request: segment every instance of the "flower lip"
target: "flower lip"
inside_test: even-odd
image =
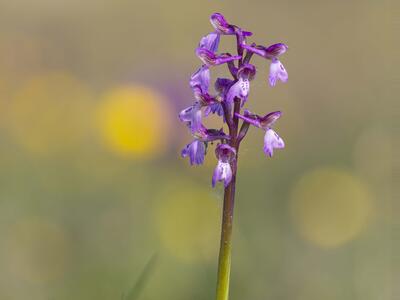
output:
[[[230,183],[232,179],[232,170],[231,166],[229,162],[224,162],[220,160],[219,160],[215,169],[214,172],[212,179],[212,187],[215,187],[217,181],[223,181],[224,183],[224,187],[226,188]]]
[[[241,77],[249,80],[253,80],[255,76],[256,72],[256,67],[253,65],[248,63],[243,65],[239,68],[237,75],[239,77]]]
[[[278,81],[285,82],[287,82],[288,78],[288,74],[282,63],[277,59],[273,57],[270,67],[269,82],[271,87],[275,86]]]
[[[270,129],[267,129],[264,138],[264,153],[271,157],[273,156],[273,150],[276,149],[282,149],[286,146],[283,140],[274,130]]]

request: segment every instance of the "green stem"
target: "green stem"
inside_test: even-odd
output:
[[[228,300],[229,292],[230,271],[231,263],[232,237],[232,228],[234,205],[235,188],[236,178],[236,172],[234,172],[231,183],[225,188],[223,211],[222,223],[221,238],[219,258],[218,269],[217,293],[216,300]]]
[[[224,198],[222,222],[221,236],[218,268],[217,287],[217,291],[216,300],[228,300],[231,262],[232,238],[232,232],[235,192],[237,165],[239,147],[238,134],[238,127],[239,121],[235,114],[235,113],[240,111],[240,99],[236,98],[234,105],[234,112],[230,128],[230,134],[231,138],[230,142],[230,146],[236,149],[236,159],[231,163],[232,173],[232,179],[229,185],[224,189]]]

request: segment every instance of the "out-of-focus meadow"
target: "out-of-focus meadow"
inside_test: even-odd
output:
[[[399,159],[395,157],[395,128],[399,128],[398,102],[399,98],[397,20],[400,5],[395,1],[322,1],[312,0],[252,1],[70,0],[1,0],[0,8],[0,299],[86,299],[118,299],[134,285],[151,257],[157,255],[138,299],[214,299],[221,208],[223,189],[210,187],[215,158],[211,149],[203,167],[189,167],[187,160],[180,158],[180,150],[191,138],[175,115],[194,100],[187,79],[201,64],[193,52],[200,38],[212,30],[208,17],[215,10],[224,13],[228,20],[254,33],[254,41],[267,45],[278,42],[287,42],[290,50],[281,58],[289,73],[289,82],[271,89],[267,84],[268,62],[256,56],[257,76],[252,84],[248,107],[261,113],[280,109],[284,114],[275,128],[286,142],[286,147],[269,159],[262,152],[263,132],[252,128],[241,148],[235,214],[231,299],[332,300],[392,300],[400,298],[399,219],[398,189]],[[232,37],[223,37],[222,47],[234,52]],[[207,125],[221,126],[212,117]],[[214,74],[221,74],[226,70],[219,66]]]

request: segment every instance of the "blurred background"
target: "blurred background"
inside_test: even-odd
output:
[[[399,2],[387,0],[318,1],[314,0],[249,1],[73,0],[0,0],[0,299],[98,299],[122,299],[138,281],[142,281],[137,299],[214,299],[223,189],[211,187],[211,176],[216,163],[212,146],[204,166],[190,167],[187,160],[180,157],[180,150],[192,139],[176,114],[194,101],[188,83],[189,77],[201,64],[193,52],[201,37],[213,29],[208,20],[211,13],[219,11],[231,22],[253,32],[252,41],[266,45],[284,41],[290,49],[281,59],[289,73],[289,83],[270,88],[267,84],[269,63],[257,56],[253,61],[258,67],[257,77],[252,83],[248,108],[261,114],[280,109],[284,114],[275,127],[286,143],[286,148],[268,159],[262,151],[263,132],[252,127],[241,148],[235,214],[231,299],[332,300],[400,300],[400,207],[398,201],[399,160],[395,155],[395,128],[399,128],[398,24]],[[223,37],[221,50],[233,52],[235,43],[233,37]],[[226,73],[225,67],[217,67],[212,77]],[[208,126],[221,126],[216,118],[207,119]]]

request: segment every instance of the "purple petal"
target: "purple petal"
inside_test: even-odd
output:
[[[205,65],[201,67],[191,76],[190,83],[191,88],[195,90],[196,87],[200,89],[201,93],[205,94],[206,93],[208,92],[210,81],[210,72],[209,68]]]
[[[241,66],[237,73],[237,76],[242,78],[245,79],[252,80],[254,77],[256,73],[256,68],[254,65],[250,64],[245,64]]]
[[[195,105],[192,111],[192,115],[191,128],[192,132],[195,132],[199,130],[202,125],[202,113],[201,109],[199,105]]]
[[[278,43],[272,45],[267,48],[264,48],[265,52],[265,57],[269,59],[271,59],[276,58],[286,52],[288,48],[288,46],[282,43]]]
[[[192,118],[193,105],[189,107],[184,109],[180,112],[178,116],[180,120],[180,121],[185,122],[191,122]]]
[[[202,117],[202,113],[200,104],[196,103],[196,104],[189,107],[183,110],[179,113],[179,119],[183,122],[184,122],[188,123],[190,128],[191,128],[192,133],[197,131],[201,129],[202,123],[201,125]]]
[[[270,86],[275,86],[278,80],[282,81],[283,82],[287,82],[288,78],[288,75],[286,70],[283,65],[278,59],[274,59],[271,63],[270,67],[269,82]]]
[[[204,162],[205,152],[205,143],[197,140],[194,140],[193,142],[189,144],[183,149],[181,153],[182,157],[186,157],[189,156],[190,164],[193,165],[199,165],[203,163]]]
[[[216,30],[218,32],[222,34],[228,35],[235,34],[235,30],[234,30],[233,26],[228,23],[223,15],[219,13],[215,13],[211,15],[210,20],[211,23]]]
[[[215,83],[215,88],[218,93],[222,95],[225,95],[230,86],[232,85],[233,81],[233,80],[225,78],[217,78],[216,82]]]
[[[222,116],[224,115],[224,111],[221,103],[219,102],[215,102],[207,106],[204,112],[204,115],[207,116],[212,113],[213,114],[217,114],[218,116]]]
[[[199,48],[204,48],[208,50],[213,52],[217,52],[220,40],[220,34],[216,32],[213,32],[203,37],[201,40],[199,44]]]
[[[261,118],[260,117],[260,122],[261,128],[266,129],[270,127],[281,117],[282,113],[280,111],[277,111],[269,113],[268,114]]]
[[[279,137],[279,136],[274,130],[270,129],[267,129],[264,138],[264,153],[271,157],[273,156],[273,150],[276,149],[281,149],[285,147],[285,145],[283,139]]]

